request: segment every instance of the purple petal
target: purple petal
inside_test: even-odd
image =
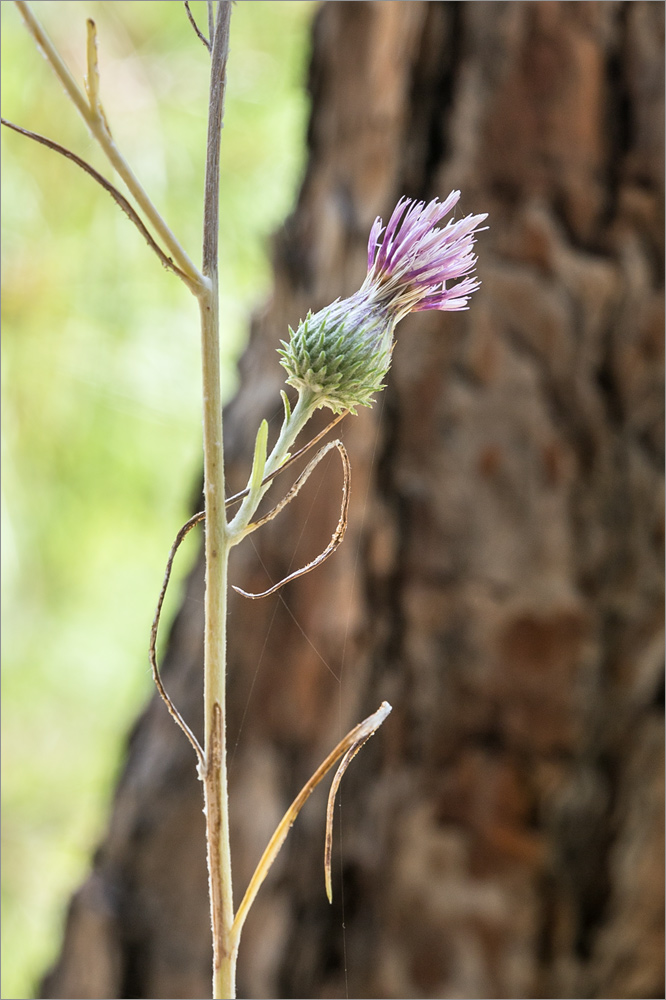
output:
[[[387,253],[390,249],[393,235],[406,210],[411,203],[411,199],[402,197],[398,202],[389,220],[377,258],[377,262],[378,266],[382,267],[386,259]]]
[[[473,249],[480,225],[488,217],[484,214],[470,215],[458,220],[451,219],[444,225],[439,225],[458,203],[461,192],[453,191],[441,203],[436,197],[427,203],[403,197],[397,203],[382,236],[382,219],[376,219],[370,233],[368,247],[368,275],[364,284],[373,299],[396,316],[404,316],[407,312],[434,309],[458,310],[466,308],[469,297],[480,285],[473,273],[477,262]],[[452,287],[447,288],[447,283],[461,279]]]
[[[382,231],[382,219],[378,216],[375,220],[371,229],[368,242],[368,270],[370,270],[374,262],[377,249],[377,242]]]

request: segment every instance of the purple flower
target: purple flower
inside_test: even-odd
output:
[[[477,259],[472,250],[479,225],[487,218],[487,214],[471,215],[458,221],[450,220],[443,228],[435,228],[459,201],[460,191],[453,191],[442,203],[436,198],[427,204],[401,197],[385,229],[380,217],[375,220],[370,233],[368,247],[368,274],[362,287],[376,302],[384,304],[398,321],[410,312],[429,310],[462,310],[467,308],[470,295],[480,287],[480,282],[470,273],[475,269]],[[452,287],[448,284],[458,278],[464,278]]]
[[[409,313],[431,309],[444,310],[467,309],[469,297],[481,284],[473,274],[477,259],[473,252],[475,236],[487,215],[470,215],[458,221],[451,220],[443,227],[437,226],[458,202],[461,193],[455,190],[441,203],[436,198],[427,204],[404,198],[400,199],[385,229],[380,218],[375,220],[370,233],[368,247],[368,272],[362,287],[349,298],[336,301],[315,314],[309,313],[295,332],[290,329],[290,343],[283,342],[282,363],[288,373],[288,383],[307,395],[314,407],[328,406],[335,411],[371,404],[373,395],[383,387],[383,379],[390,365],[395,325]]]

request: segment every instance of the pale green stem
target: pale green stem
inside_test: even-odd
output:
[[[131,193],[139,207],[175,261],[186,276],[188,285],[195,294],[200,293],[205,280],[160,214],[116,146],[108,127],[99,100],[94,38],[94,25],[89,30],[88,42],[89,82],[90,103],[52,43],[44,29],[25,0],[14,0],[26,26],[60,80],[66,92],[86,123],[93,136],[99,143],[108,159]]]
[[[205,563],[206,567],[204,657],[204,709],[205,725],[204,748],[206,767],[203,777],[206,809],[209,882],[214,957],[213,986],[215,999],[236,997],[228,944],[229,932],[234,919],[229,834],[225,712],[226,698],[226,632],[227,576],[229,549],[225,517],[221,403],[220,394],[219,322],[217,294],[201,297],[204,416],[204,447],[206,527],[205,532]],[[213,283],[217,291],[217,277]]]
[[[234,917],[229,831],[228,787],[226,749],[226,632],[228,559],[230,546],[225,513],[225,492],[220,373],[218,246],[219,230],[219,190],[220,144],[223,114],[231,0],[222,0],[218,4],[212,51],[204,202],[203,273],[208,287],[199,294],[202,340],[204,471],[206,522],[205,556],[206,568],[204,656],[205,767],[204,782],[211,919],[213,942],[213,1000],[235,998],[235,956],[230,945],[230,935]]]
[[[316,407],[317,398],[316,394],[308,390],[304,390],[299,393],[297,403],[290,415],[289,420],[285,419],[279,436],[267,461],[265,474],[269,475],[279,467],[285,459],[296,438],[312,415]]]
[[[304,391],[299,393],[297,403],[292,412],[284,418],[282,428],[265,466],[264,477],[270,476],[286,459],[297,437],[316,409],[316,397],[314,393]],[[268,482],[263,484],[258,490],[251,489],[237,513],[229,525],[230,544],[235,545],[244,537],[245,531],[263,496],[272,483]]]

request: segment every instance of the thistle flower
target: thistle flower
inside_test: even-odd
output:
[[[313,407],[329,406],[334,412],[372,404],[372,395],[383,388],[383,380],[390,365],[396,324],[411,312],[433,309],[459,311],[467,308],[469,297],[481,284],[473,274],[477,259],[472,250],[480,223],[486,219],[486,214],[470,215],[458,221],[451,220],[443,227],[437,226],[459,201],[460,191],[453,191],[442,203],[436,198],[427,204],[401,197],[386,227],[378,216],[371,229],[368,245],[368,273],[359,291],[347,299],[337,300],[315,314],[309,313],[295,332],[290,328],[290,342],[283,342],[281,362],[288,374],[287,383],[313,395]]]

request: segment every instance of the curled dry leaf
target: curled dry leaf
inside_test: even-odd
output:
[[[335,799],[343,776],[351,762],[373,733],[374,731],[353,745],[346,753],[342,759],[334,777],[329,792],[326,816],[325,850],[324,857],[325,881],[326,892],[329,903],[332,903],[332,888],[331,869],[333,824]]]
[[[256,896],[302,807],[315,789],[326,775],[342,756],[343,760],[336,776],[338,786],[346,767],[363,745],[379,728],[392,711],[392,707],[387,701],[383,701],[378,709],[356,726],[342,739],[314,773],[295,798],[275,830],[257,866],[238,909],[232,927],[230,947],[234,947],[237,943],[248,912]]]
[[[170,579],[177,550],[191,529],[205,520],[205,511],[200,511],[194,515],[181,527],[170,549],[161,590],[159,596],[150,634],[149,657],[154,683],[169,712],[180,727],[193,747],[197,756],[200,770],[205,767],[204,754],[200,744],[176,707],[165,688],[161,678],[157,661],[156,647],[161,613]],[[274,473],[263,480],[263,484],[271,480],[315,444],[337,423],[347,414],[339,415],[295,454],[290,460]],[[346,461],[345,469],[349,469],[349,460],[346,452],[340,442],[331,442],[329,446],[320,450],[319,457],[311,464],[312,468],[334,444],[340,446],[344,452],[343,463]],[[225,506],[229,506],[247,494],[247,490],[226,500]],[[348,488],[349,478],[347,473],[345,486],[347,505],[349,492]],[[278,512],[275,508],[266,518],[267,520]],[[24,131],[17,127],[2,121],[18,131]],[[280,507],[289,501],[285,498]],[[43,140],[49,146],[51,140]],[[39,142],[43,137],[37,137]],[[67,150],[64,155],[70,155]],[[318,560],[323,561],[324,556]]]
[[[157,689],[171,715],[187,737],[196,753],[201,775],[205,766],[205,758],[203,749],[171,699],[162,682],[158,666],[156,650],[159,625],[162,609],[171,574],[176,553],[180,545],[190,530],[205,519],[205,512],[201,511],[188,520],[180,529],[171,547],[168,558],[164,577],[150,633],[149,656],[153,679]]]
[[[233,589],[247,598],[256,599],[268,596],[280,589],[287,583],[308,573],[320,565],[333,554],[343,540],[346,531],[350,493],[351,468],[348,453],[340,440],[337,439],[328,443],[320,449],[295,482],[283,499],[263,517],[248,526],[247,532],[253,531],[274,518],[296,496],[315,468],[327,453],[333,448],[337,448],[342,460],[344,475],[340,519],[327,547],[314,559],[305,566],[293,572],[265,591],[258,593],[249,593],[234,584]]]

